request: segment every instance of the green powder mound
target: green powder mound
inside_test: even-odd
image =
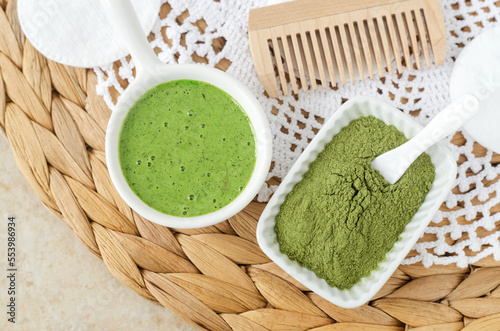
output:
[[[325,279],[330,286],[342,289],[349,289],[362,278],[369,275],[385,257],[413,217],[423,202],[433,183],[435,170],[429,155],[423,153],[411,166],[395,185],[390,185],[370,164],[375,157],[402,144],[408,140],[395,128],[372,116],[368,116],[353,121],[339,132],[310,165],[308,170],[287,196],[276,218],[275,230],[280,247],[280,251],[303,266],[315,272],[318,277]]]

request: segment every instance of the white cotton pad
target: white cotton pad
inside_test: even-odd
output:
[[[78,67],[91,67],[100,66],[117,60],[129,54],[128,50],[123,46],[109,22],[105,12],[99,0],[18,0],[18,12],[21,26],[26,36],[36,49],[49,59],[68,65]],[[132,0],[133,4],[145,34],[149,34],[158,16],[161,0]]]
[[[485,31],[479,35],[463,49],[456,61],[451,77],[450,86],[450,91],[452,100],[456,100],[460,95],[467,93],[474,93],[480,100],[480,108],[479,113],[466,123],[463,127],[475,140],[485,147],[495,152],[500,153],[500,45],[500,27],[496,27]]]

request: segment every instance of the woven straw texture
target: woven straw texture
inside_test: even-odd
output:
[[[490,256],[466,268],[460,268],[453,265],[425,268],[419,265],[401,266],[369,304],[353,310],[342,309],[326,301],[292,279],[265,256],[256,244],[255,233],[258,218],[265,205],[254,201],[241,213],[218,225],[194,230],[171,229],[154,224],[134,213],[117,194],[108,175],[104,153],[105,131],[110,112],[102,98],[96,95],[96,77],[94,71],[67,67],[51,61],[40,55],[24,37],[18,25],[15,0],[0,0],[0,124],[10,142],[19,168],[48,209],[67,224],[92,253],[102,260],[117,279],[143,297],[161,304],[193,325],[210,330],[400,330],[408,329],[427,330],[480,330],[500,330],[500,264]],[[460,134],[453,139],[457,145],[466,143]],[[223,62],[219,67],[225,69]]]

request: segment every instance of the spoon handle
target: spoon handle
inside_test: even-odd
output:
[[[373,168],[379,171],[380,173],[389,183],[394,184],[398,181],[408,168],[422,152],[442,139],[458,130],[460,127],[477,113],[479,109],[479,101],[477,97],[471,94],[465,94],[444,109],[426,126],[415,136],[411,139],[398,147],[383,154],[374,159],[371,164]]]
[[[130,52],[132,58],[136,67],[137,75],[143,71],[147,71],[154,70],[156,64],[161,63],[152,49],[149,44],[133,6],[130,0],[100,0],[106,12],[107,16],[121,40]]]

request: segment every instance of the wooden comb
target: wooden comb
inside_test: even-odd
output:
[[[386,67],[389,75],[393,75],[393,58],[398,72],[401,73],[404,64],[411,72],[414,62],[416,69],[421,69],[421,54],[427,66],[431,67],[431,51],[436,65],[443,65],[445,56],[446,46],[445,28],[442,11],[438,0],[298,0],[290,2],[254,9],[249,12],[249,38],[252,55],[258,76],[270,97],[278,97],[278,77],[283,94],[288,95],[288,81],[294,93],[301,87],[306,92],[309,84],[315,90],[319,82],[323,87],[327,87],[327,80],[334,86],[339,82],[346,84],[346,74],[353,81],[358,78],[364,81],[366,74],[372,79],[376,69],[382,78]]]

